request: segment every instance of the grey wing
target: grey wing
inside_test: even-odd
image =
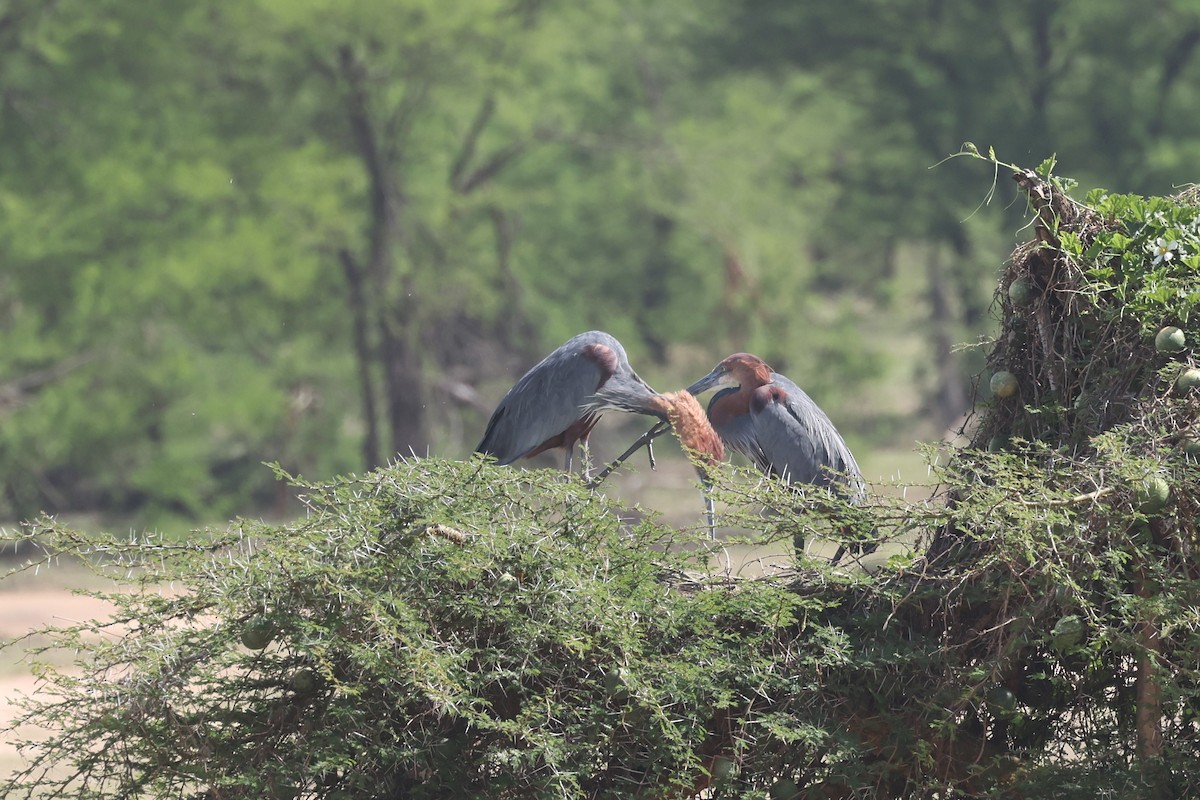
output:
[[[858,497],[864,490],[860,469],[844,440],[830,419],[805,392],[784,376],[775,374],[773,382],[787,393],[786,403],[770,403],[760,413],[749,415],[754,421],[759,445],[774,471],[789,480],[825,486],[842,485],[854,497]]]
[[[495,456],[499,464],[508,464],[564,431],[584,415],[581,405],[593,395],[602,376],[599,366],[582,354],[582,348],[575,346],[580,337],[576,337],[549,355],[522,377],[506,394],[498,406],[476,451]]]

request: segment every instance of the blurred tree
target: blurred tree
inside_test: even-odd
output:
[[[717,56],[705,63],[715,76],[750,71],[784,85],[794,70],[822,77],[824,90],[848,104],[858,124],[832,151],[829,176],[838,188],[814,229],[815,242],[836,279],[867,287],[890,272],[898,242],[927,242],[928,330],[934,362],[943,366],[957,358],[950,345],[982,329],[996,256],[979,254],[978,243],[995,244],[996,234],[962,222],[981,197],[976,170],[945,166],[932,173],[927,170],[969,139],[994,148],[1002,158],[1032,166],[1056,151],[1069,155],[1068,172],[1097,176],[1125,190],[1166,192],[1200,142],[1193,122],[1200,111],[1196,47],[1200,42],[1200,9],[1187,2],[1162,2],[1147,8],[1114,0],[1023,0],[1002,5],[921,0],[812,3],[743,0],[722,6],[726,21],[706,43]],[[964,371],[943,368],[936,392],[940,416],[947,422],[965,409]],[[850,259],[856,270],[840,269]],[[996,223],[1010,228],[1011,218]]]
[[[312,295],[334,288],[293,243],[295,227],[261,224],[272,177],[252,167],[258,142],[229,136],[234,119],[223,95],[212,92],[204,56],[221,48],[202,4],[176,8],[68,1],[9,5],[0,69],[5,78],[5,106],[0,122],[0,238],[5,252],[2,374],[18,383],[30,375],[58,375],[13,399],[0,432],[0,465],[9,513],[101,507],[118,511],[146,510],[195,518],[269,501],[271,481],[259,479],[262,459],[284,459],[297,469],[310,469],[319,450],[323,471],[351,465],[337,450],[336,423],[309,424],[317,408],[313,387],[338,386],[339,366],[321,351],[330,330],[317,324],[323,309],[307,307]]]
[[[927,337],[933,404],[947,420],[965,404],[964,371],[952,344],[983,332],[994,266],[1011,220],[963,219],[981,198],[979,173],[958,163],[926,169],[970,138],[1017,162],[1070,152],[1074,175],[1100,174],[1122,189],[1161,191],[1196,159],[1198,11],[1179,1],[1141,9],[1114,0],[951,4],[922,0],[790,4],[771,0],[582,4],[505,0],[334,3],[329,0],[193,0],[167,8],[119,0],[11,0],[0,7],[0,317],[0,476],[3,514],[86,507],[210,517],[277,500],[264,460],[318,475],[361,469],[410,451],[466,452],[503,387],[551,347],[585,328],[604,327],[625,341],[634,359],[667,360],[672,342],[700,343],[704,361],[746,347],[798,377],[829,407],[860,405],[866,379],[895,361],[894,337],[914,329]],[[920,261],[922,292],[898,290],[899,270]]]
[[[227,19],[222,28],[255,32],[244,48],[262,47],[261,38],[288,46],[268,45],[250,97],[292,107],[262,121],[264,136],[295,110],[298,95],[308,103],[295,120],[295,138],[344,168],[353,163],[362,198],[345,198],[352,225],[332,231],[315,248],[340,265],[366,426],[362,460],[373,467],[393,453],[425,452],[436,430],[457,414],[443,409],[450,400],[489,409],[470,388],[484,377],[510,375],[541,355],[545,345],[590,326],[613,328],[614,309],[645,333],[653,327],[644,318],[665,302],[664,284],[682,266],[664,254],[672,225],[637,215],[638,123],[627,118],[643,101],[622,92],[637,89],[633,58],[645,42],[628,32],[639,24],[625,8],[581,9],[495,0],[484,3],[363,3],[349,11],[340,3],[260,3],[258,21]],[[654,275],[639,281],[639,261]],[[284,149],[262,159],[291,158]],[[560,322],[547,307],[566,314]],[[233,68],[244,77],[242,59]]]
[[[36,402],[12,407],[0,447],[8,506],[17,515],[79,506],[219,516],[269,494],[261,460],[280,459],[289,469],[322,473],[378,464],[395,452],[420,451],[459,415],[454,402],[491,410],[472,387],[489,376],[505,382],[551,342],[589,326],[615,328],[628,339],[656,327],[637,306],[664,302],[680,264],[667,253],[671,225],[639,214],[645,185],[637,139],[635,53],[651,30],[620,7],[593,10],[514,3],[366,3],[194,2],[167,11],[114,0],[103,4],[14,5],[1,32],[13,41],[0,62],[9,79],[1,135],[10,168],[0,180],[0,201],[8,211],[0,227],[16,272],[6,282],[4,378],[14,387],[46,386]],[[636,276],[645,267],[655,275],[643,291]]]

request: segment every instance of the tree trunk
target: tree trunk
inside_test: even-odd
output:
[[[417,336],[416,301],[413,297],[412,275],[408,274],[397,280],[397,259],[403,235],[400,219],[404,204],[404,194],[394,175],[370,114],[364,69],[348,47],[339,52],[341,72],[348,85],[347,110],[349,125],[369,180],[369,241],[366,273],[370,294],[367,298],[379,337],[379,357],[383,365],[387,420],[390,427],[393,453],[424,453],[427,449],[425,426],[425,388]]]
[[[1151,786],[1155,785],[1161,776],[1163,748],[1161,680],[1157,674],[1162,653],[1161,635],[1158,623],[1153,617],[1147,617],[1138,621],[1135,629],[1139,650],[1135,680],[1135,710],[1136,752],[1146,783]],[[1156,593],[1142,573],[1138,578],[1136,592],[1142,598],[1152,598]],[[1150,522],[1153,542],[1161,543],[1164,537],[1161,520]]]
[[[427,455],[428,443],[425,427],[425,390],[419,348],[419,338],[416,321],[411,276],[405,276],[401,297],[394,310],[383,309],[380,318],[382,353],[387,389],[387,412],[392,434],[393,455]]]
[[[380,446],[379,421],[376,406],[376,390],[372,373],[372,363],[374,359],[369,340],[369,310],[363,286],[364,278],[361,270],[349,252],[343,248],[339,253],[348,288],[348,301],[352,318],[353,338],[359,377],[361,399],[366,430],[362,447],[364,468],[368,470],[374,469],[380,465]]]
[[[498,333],[502,343],[508,352],[521,354],[527,358],[536,360],[537,349],[530,346],[537,340],[535,328],[531,325],[524,300],[523,288],[513,271],[511,256],[516,234],[516,224],[510,215],[495,205],[488,210],[492,222],[499,279],[498,289],[505,300],[506,309],[497,322]]]
[[[935,391],[935,410],[938,422],[943,428],[952,424],[968,409],[967,396],[957,356],[953,351],[955,322],[940,251],[935,248],[927,260],[927,270],[934,358],[937,366],[937,385]]]
[[[1156,663],[1161,652],[1161,642],[1158,627],[1153,620],[1142,620],[1137,627],[1137,640],[1142,652],[1138,660],[1135,682],[1136,712],[1137,755],[1144,771],[1152,767],[1152,763],[1161,757],[1163,750],[1161,686],[1156,674]]]

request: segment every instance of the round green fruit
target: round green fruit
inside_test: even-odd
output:
[[[1170,493],[1170,485],[1161,476],[1151,475],[1141,480],[1134,491],[1138,510],[1147,515],[1159,513],[1165,508],[1168,502]]]
[[[1017,709],[1017,700],[1015,695],[1011,690],[1004,686],[994,686],[987,694],[985,700],[989,709],[998,714],[1011,714]]]
[[[1200,369],[1190,368],[1180,373],[1175,382],[1176,390],[1182,393],[1186,392],[1195,387],[1200,385]]]
[[[990,380],[990,388],[994,396],[1002,398],[1006,398],[1015,394],[1018,388],[1018,384],[1016,376],[1007,371],[1002,370],[993,374]]]
[[[1182,450],[1186,455],[1195,456],[1200,456],[1200,439],[1190,436],[1188,436],[1181,441],[1180,445]]]
[[[1173,326],[1166,326],[1159,331],[1155,337],[1155,347],[1159,352],[1170,353],[1178,352],[1184,349],[1186,345],[1186,337],[1184,333],[1180,328]]]
[[[460,758],[466,746],[462,738],[458,737],[450,737],[433,746],[433,753],[439,759],[446,762],[455,762]]]
[[[651,710],[646,704],[636,701],[627,704],[623,717],[624,721],[633,726],[639,727],[645,724],[651,715]]]
[[[1007,449],[1009,439],[1008,436],[1002,434],[998,434],[991,437],[988,443],[987,448],[988,452],[999,452]]]
[[[782,778],[773,784],[769,791],[770,800],[799,800],[801,793],[799,788],[795,781],[788,778]]]
[[[1032,282],[1028,277],[1022,276],[1013,281],[1008,288],[1008,295],[1011,302],[1014,307],[1023,307],[1029,305],[1034,298],[1034,288]]]
[[[714,758],[711,767],[711,774],[713,781],[722,783],[730,780],[734,775],[736,771],[736,763],[731,757],[721,755]]]
[[[316,672],[309,668],[299,668],[293,675],[290,682],[292,690],[299,694],[305,694],[313,692],[317,688],[318,682],[318,677]]]
[[[609,669],[605,674],[604,681],[605,691],[612,700],[618,703],[624,703],[628,701],[631,695],[628,684],[629,678],[628,671],[622,667]]]
[[[1076,615],[1066,615],[1057,621],[1051,631],[1051,646],[1056,652],[1063,653],[1075,647],[1082,641],[1084,633],[1084,626],[1080,617]]]
[[[272,800],[292,800],[299,796],[300,792],[299,788],[295,786],[278,779],[272,779],[268,786],[268,797]]]
[[[252,650],[261,650],[267,647],[274,638],[276,631],[274,623],[266,617],[259,616],[248,620],[243,627],[240,638],[243,645]]]

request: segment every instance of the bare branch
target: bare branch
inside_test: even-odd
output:
[[[468,166],[474,158],[479,137],[491,118],[495,110],[495,100],[493,95],[488,94],[483,100],[464,138],[458,154],[455,159],[450,171],[450,183],[457,190],[461,191],[462,177]]]

